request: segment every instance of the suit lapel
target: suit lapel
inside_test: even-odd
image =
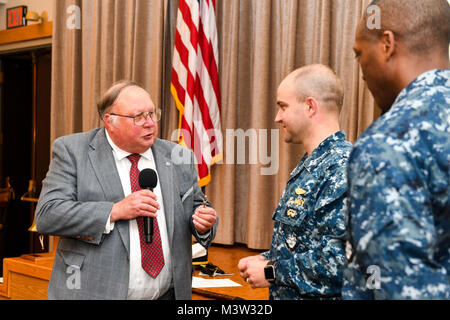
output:
[[[169,239],[169,244],[173,243],[172,242],[174,229],[174,211],[173,202],[174,204],[173,195],[174,197],[173,186],[174,183],[173,178],[173,166],[172,162],[168,156],[167,157],[166,151],[161,144],[160,140],[156,140],[152,147],[153,155],[155,159],[155,163],[159,178],[160,185],[163,198],[164,209]]]
[[[106,138],[105,129],[101,128],[98,132],[90,144],[89,158],[94,171],[103,189],[107,201],[118,202],[124,198],[123,188],[117,170],[113,154],[110,146]],[[129,255],[129,225],[128,221],[116,221],[115,226],[119,232],[120,236]]]

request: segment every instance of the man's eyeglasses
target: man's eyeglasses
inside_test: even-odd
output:
[[[157,108],[154,110],[140,113],[134,116],[116,114],[114,113],[108,113],[111,115],[123,117],[132,118],[136,126],[143,126],[145,123],[149,115],[153,122],[158,122],[161,118],[161,109]]]

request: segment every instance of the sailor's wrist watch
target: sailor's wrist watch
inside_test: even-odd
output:
[[[269,261],[264,268],[264,272],[265,278],[269,283],[273,284],[275,280],[275,262],[270,260]]]

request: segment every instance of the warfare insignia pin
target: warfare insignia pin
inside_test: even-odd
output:
[[[292,253],[296,248],[298,244],[297,239],[293,234],[290,234],[285,241],[288,248]]]
[[[297,195],[302,195],[306,193],[307,192],[303,189],[301,188],[297,188],[296,187],[295,192]]]
[[[288,209],[286,214],[288,214],[286,215],[292,218],[295,218],[297,214],[297,213],[296,211],[292,209]]]

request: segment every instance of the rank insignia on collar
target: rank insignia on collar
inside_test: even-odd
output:
[[[285,241],[286,244],[289,250],[292,252],[295,250],[298,244],[297,238],[292,234],[290,234]]]
[[[296,187],[295,192],[297,195],[302,195],[306,193],[307,192],[303,189],[301,188],[297,188]]]
[[[297,212],[296,211],[292,209],[288,209],[286,213],[286,215],[292,218],[295,218],[297,216]]]

